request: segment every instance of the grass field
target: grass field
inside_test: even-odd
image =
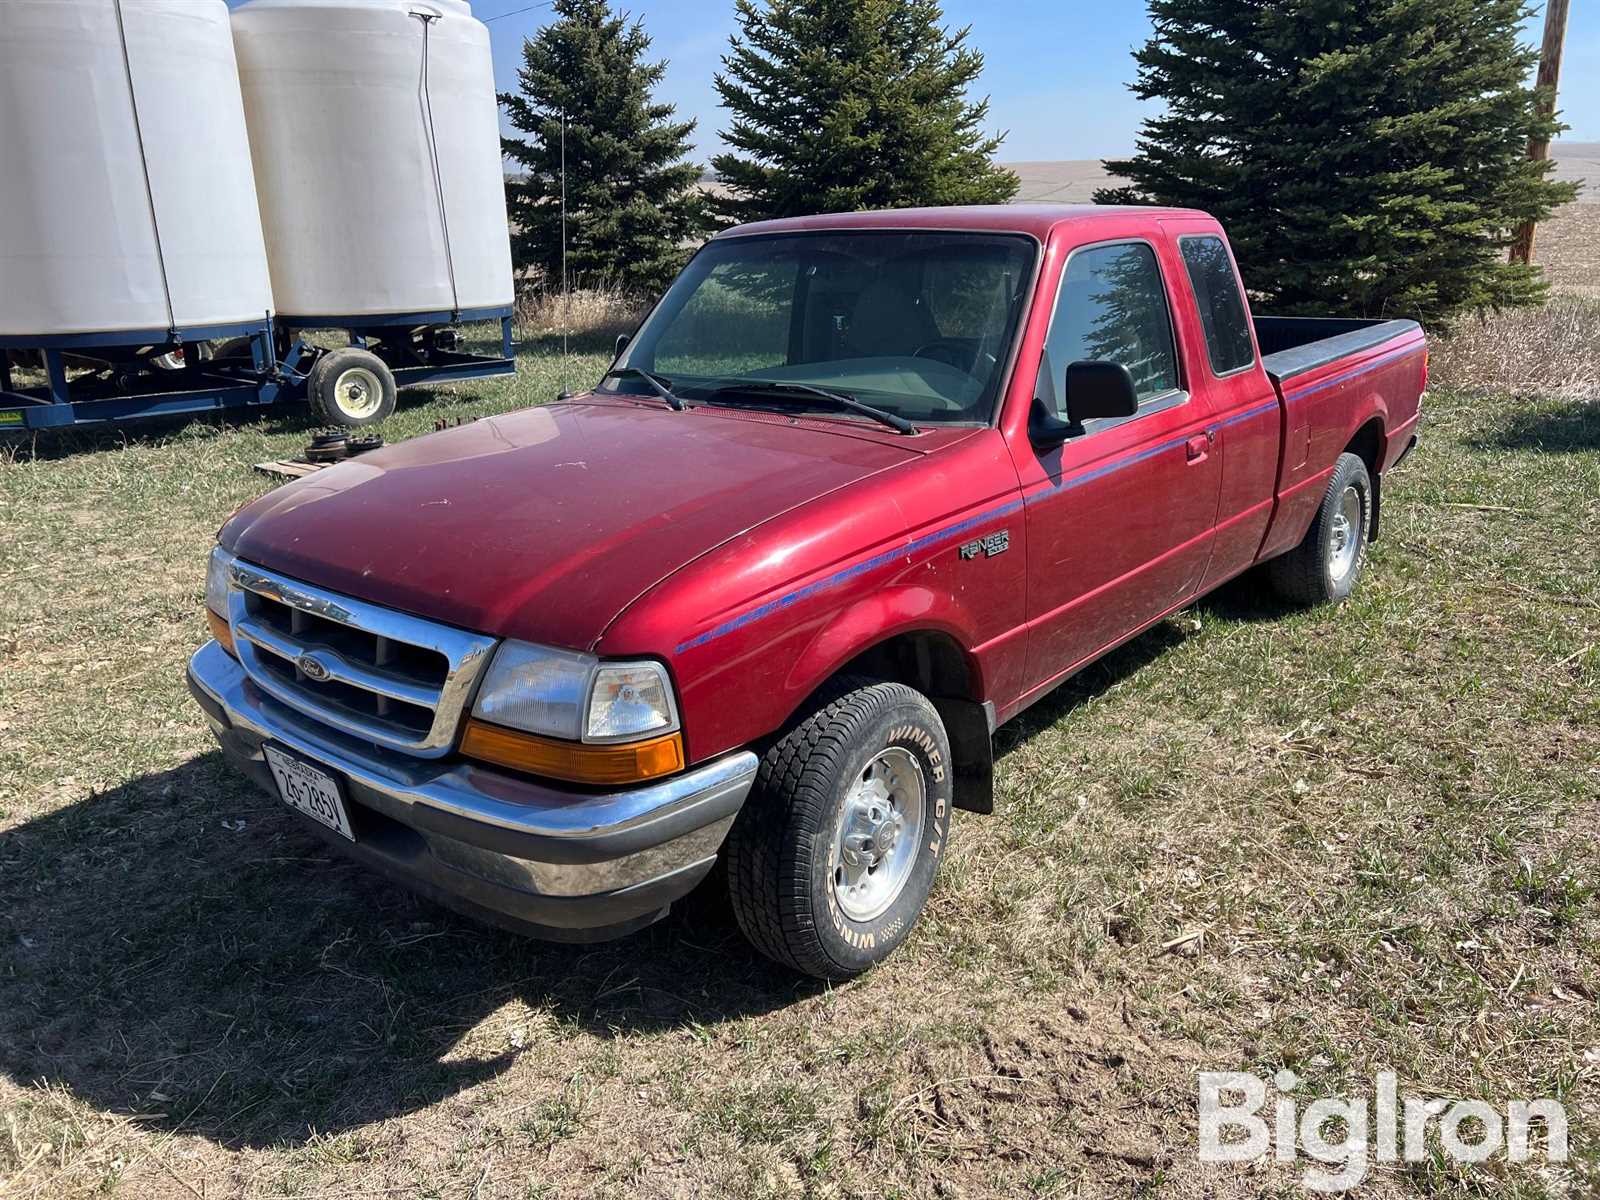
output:
[[[1600,959],[1600,699],[1600,404],[1593,393],[1535,385],[1487,394],[1441,350],[1448,386],[1430,395],[1424,446],[1387,489],[1384,533],[1358,595],[1337,611],[1286,612],[1248,579],[1159,626],[1000,732],[997,815],[958,815],[930,913],[902,954],[861,981],[830,991],[763,966],[710,895],[630,941],[584,949],[527,943],[443,913],[338,860],[223,765],[179,677],[184,657],[203,637],[203,556],[226,514],[271,486],[249,464],[295,452],[306,430],[292,415],[232,428],[205,423],[27,446],[0,463],[0,1197],[339,1196],[1287,1196],[1300,1194],[1295,1166],[1204,1167],[1195,1160],[1195,1072],[1292,1068],[1305,1079],[1298,1096],[1369,1093],[1378,1069],[1398,1071],[1402,1090],[1432,1097],[1561,1097],[1570,1106],[1574,1160],[1564,1171],[1454,1166],[1442,1156],[1374,1171],[1367,1195],[1574,1196],[1600,1189]],[[598,341],[564,366],[547,339],[527,346],[517,380],[411,399],[386,432],[409,437],[439,420],[540,402],[599,373]]]

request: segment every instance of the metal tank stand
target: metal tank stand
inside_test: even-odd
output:
[[[368,349],[390,368],[398,388],[515,374],[511,306],[467,310],[415,312],[376,316],[305,316],[190,328],[44,336],[0,336],[0,433],[100,424],[149,417],[258,408],[282,401],[306,401],[309,372],[323,351],[305,336],[315,330],[343,331],[350,345]],[[501,328],[500,355],[473,354],[460,349],[455,323],[497,320]],[[20,351],[47,376],[44,385],[17,386],[13,351]],[[182,349],[185,358],[181,367],[160,370],[155,361]],[[219,358],[204,358],[212,344],[234,342],[234,352]],[[248,340],[248,363],[236,343]]]
[[[251,407],[273,403],[278,397],[272,323],[266,319],[169,330],[135,330],[77,334],[0,336],[0,432],[108,423],[137,418]],[[249,341],[250,366],[229,359],[205,360],[210,343]],[[17,386],[13,352],[19,352],[45,371],[44,385]],[[162,368],[157,361],[182,350],[183,363]]]
[[[515,373],[511,305],[476,309],[421,311],[374,316],[326,315],[278,315],[278,326],[294,336],[294,345],[311,350],[303,335],[314,330],[343,331],[348,337],[350,345],[368,349],[384,360],[394,375],[397,387],[509,375]],[[459,349],[453,326],[459,323],[497,320],[501,327],[500,356],[471,354]]]

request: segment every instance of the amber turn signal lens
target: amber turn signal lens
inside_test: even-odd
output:
[[[593,745],[553,740],[469,718],[460,747],[462,754],[477,760],[541,776],[586,784],[610,785],[640,782],[676,773],[686,765],[682,739],[679,732],[643,741],[616,745]]]
[[[237,652],[231,628],[228,622],[208,607],[206,613],[210,634],[230,656],[237,658]]]

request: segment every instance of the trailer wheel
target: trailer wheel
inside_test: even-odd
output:
[[[151,366],[163,371],[182,371],[186,365],[186,351],[180,346],[178,349],[152,357],[148,360]],[[198,359],[202,362],[209,361],[215,356],[210,343],[199,343]]]
[[[236,337],[213,344],[211,357],[216,360],[252,359],[252,345],[253,339],[246,337]]]
[[[347,427],[361,427],[379,423],[394,412],[397,397],[395,379],[386,364],[374,354],[358,348],[344,348],[324,354],[313,367],[308,379],[308,399],[319,416],[331,423]]]

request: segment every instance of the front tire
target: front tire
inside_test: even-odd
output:
[[[943,723],[927,698],[903,684],[847,678],[807,717],[792,728],[764,755],[753,790],[733,827],[726,848],[730,897],[740,927],[757,950],[782,965],[823,980],[847,981],[887,958],[910,934],[928,898],[948,834],[952,797],[949,741]]]
[[[1365,461],[1353,454],[1344,453],[1338,459],[1322,503],[1301,545],[1268,563],[1269,580],[1282,597],[1298,604],[1317,605],[1341,602],[1352,593],[1364,569],[1373,516],[1373,486]]]

